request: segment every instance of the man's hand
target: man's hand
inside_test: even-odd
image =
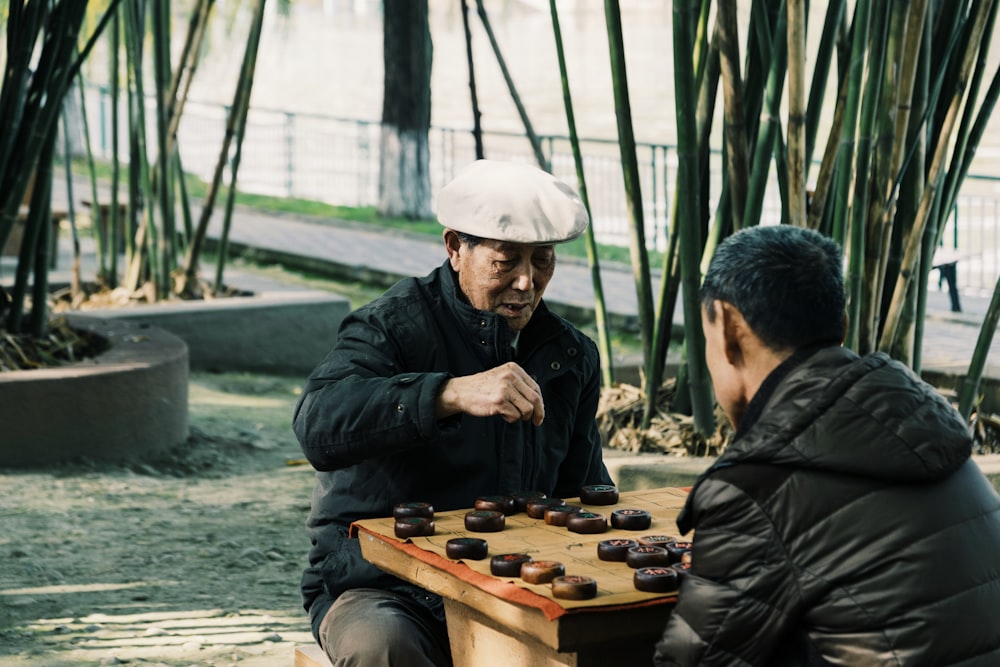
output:
[[[512,361],[498,367],[474,375],[452,378],[445,383],[436,403],[436,414],[439,419],[462,412],[475,416],[486,417],[499,414],[505,421],[511,423],[520,420],[531,420],[536,426],[541,424],[544,418],[544,405],[539,385],[518,365]]]

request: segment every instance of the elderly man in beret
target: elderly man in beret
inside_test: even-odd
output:
[[[555,245],[580,236],[590,220],[575,190],[537,167],[478,159],[441,190],[436,205],[448,259],[428,275],[399,282],[378,299],[350,314],[342,324],[334,348],[309,377],[294,414],[294,429],[306,457],[319,472],[307,526],[313,546],[302,582],[303,599],[317,640],[335,665],[448,665],[451,661],[442,603],[438,596],[385,573],[363,559],[357,540],[349,535],[349,524],[360,519],[391,516],[395,504],[412,501],[430,502],[438,512],[471,507],[478,496],[532,490],[558,497],[576,497],[582,485],[613,483],[604,464],[595,416],[600,392],[599,356],[594,342],[547,308],[542,297],[556,267]]]

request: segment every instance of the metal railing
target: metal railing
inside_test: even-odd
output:
[[[372,206],[378,203],[380,122],[260,108],[250,108],[239,173],[241,191],[314,200],[344,206]],[[957,248],[964,257],[958,264],[957,282],[962,293],[990,295],[1000,272],[1000,198],[989,194],[992,179],[969,175],[944,235],[947,245]],[[596,240],[608,245],[627,245],[629,237],[626,202],[617,143],[610,140],[580,139]],[[677,160],[675,146],[640,142],[637,147],[647,247],[664,250],[668,232]],[[212,176],[225,128],[226,106],[188,101],[177,137],[185,170],[207,179]],[[430,128],[431,192],[437,192],[475,153],[473,136],[469,130],[435,127]],[[105,88],[87,87],[87,111],[95,153],[110,158],[110,98]],[[533,161],[531,148],[525,135],[489,131],[483,135],[489,158]],[[567,137],[540,136],[552,173],[572,184],[577,180]],[[782,207],[775,188],[769,188],[760,222],[777,222]],[[715,173],[711,189],[718,193],[721,176]]]

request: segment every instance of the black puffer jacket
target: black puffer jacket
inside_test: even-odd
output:
[[[677,523],[682,532],[695,528],[692,574],[683,581],[678,602],[655,654],[657,665],[825,665],[1000,666],[1000,498],[970,457],[971,439],[959,415],[932,389],[903,366],[878,353],[862,358],[840,347],[797,354],[775,370],[752,401],[740,432],[718,461],[698,480]]]
[[[516,359],[506,319],[474,309],[460,296],[453,271],[447,261],[427,277],[403,280],[374,302],[350,314],[342,323],[336,346],[315,369],[296,408],[293,426],[306,457],[319,472],[307,526],[313,545],[302,583],[305,608],[309,609],[314,631],[331,603],[345,590],[361,587],[385,588],[409,594],[440,614],[440,600],[375,568],[361,558],[358,540],[347,537],[348,526],[358,519],[391,516],[394,504],[407,501],[430,501],[438,512],[472,506],[477,496],[536,489],[555,496],[577,496],[582,484],[612,483],[602,460],[601,441],[595,418],[600,392],[599,356],[593,342],[541,304],[519,337]],[[545,406],[545,420],[538,428],[529,422],[505,423],[501,417],[483,418],[459,415],[440,421],[435,418],[435,399],[447,378],[481,372],[513,359],[539,382]]]

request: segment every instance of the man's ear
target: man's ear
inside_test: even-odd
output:
[[[743,366],[745,337],[749,331],[741,312],[731,304],[720,300],[716,300],[716,315],[720,320],[723,342],[723,348],[727,361],[731,366]]]
[[[446,249],[452,268],[457,272],[460,264],[462,243],[457,232],[451,229],[446,228],[443,233],[443,238]]]

